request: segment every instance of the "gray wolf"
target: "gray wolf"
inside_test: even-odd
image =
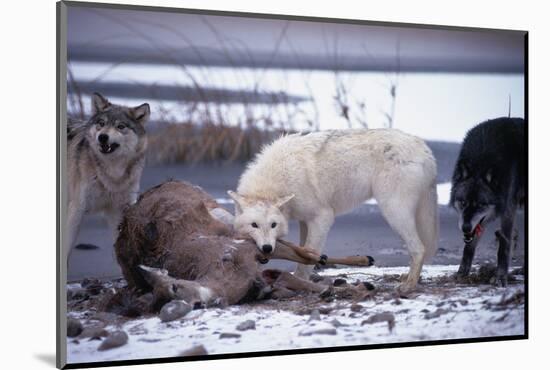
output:
[[[372,198],[376,199],[383,215],[391,227],[404,241],[411,257],[410,269],[405,282],[398,287],[400,291],[405,292],[414,289],[418,281],[424,261],[433,255],[437,249],[438,225],[436,182],[436,162],[428,146],[420,139],[394,129],[352,129],[315,132],[305,135],[296,134],[282,137],[263,149],[241,176],[236,193],[232,191],[227,192],[235,202],[234,228],[252,237],[260,249],[266,253],[272,252],[277,239],[288,233],[288,220],[298,220],[300,227],[300,245],[320,251],[324,249],[326,238],[336,216],[349,211]],[[298,265],[295,274],[301,277],[308,277],[311,270],[310,266]]]
[[[458,275],[467,276],[470,271],[476,247],[486,225],[496,219],[500,219],[500,229],[497,233],[498,246],[496,284],[505,286],[507,282],[511,240],[516,211],[524,203],[525,193],[526,157],[524,135],[524,120],[520,118],[497,118],[480,123],[469,131],[465,136],[453,174],[450,203],[459,214],[459,228],[462,232],[465,245]]]
[[[93,93],[92,98],[92,115],[88,121],[84,122],[69,119],[67,129],[68,151],[68,236],[65,248],[65,258],[67,262],[77,236],[82,218],[85,213],[103,213],[114,236],[123,211],[124,206],[134,203],[137,197],[141,175],[144,166],[147,141],[144,125],[150,116],[150,109],[148,103],[132,108],[113,104],[98,93]]]

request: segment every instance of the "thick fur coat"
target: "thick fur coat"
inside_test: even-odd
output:
[[[235,228],[251,235],[263,251],[274,245],[275,239],[286,235],[288,219],[300,221],[301,245],[322,251],[329,231],[336,216],[352,210],[372,198],[376,200],[384,216],[390,225],[403,239],[411,256],[411,269],[407,280],[401,288],[408,291],[416,285],[424,260],[433,255],[437,249],[438,225],[436,182],[436,162],[428,146],[420,139],[397,130],[387,129],[325,131],[308,134],[284,136],[265,148],[242,174],[236,193],[230,192],[236,203]],[[298,266],[297,275],[308,275],[310,267]]]
[[[135,202],[138,194],[141,175],[145,162],[145,154],[147,143],[144,126],[150,114],[149,105],[145,104],[132,108],[112,104],[106,99],[97,93],[92,96],[92,117],[86,122],[69,120],[67,129],[68,149],[68,222],[67,226],[68,236],[65,251],[66,261],[75,241],[83,215],[87,213],[102,213],[116,237],[116,230],[124,207]]]

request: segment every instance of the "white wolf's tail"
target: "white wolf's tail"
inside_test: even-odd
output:
[[[437,191],[435,182],[421,198],[417,208],[416,225],[419,236],[426,249],[426,253],[424,262],[428,262],[435,254],[437,252],[439,235],[439,219],[437,197]]]

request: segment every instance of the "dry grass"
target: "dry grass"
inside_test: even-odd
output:
[[[181,163],[220,162],[247,161],[260,151],[263,145],[288,132],[280,129],[270,130],[263,130],[253,126],[243,128],[236,126],[217,125],[211,124],[198,125],[190,123],[182,123],[178,124],[169,124],[156,132],[149,135],[149,142],[147,156],[148,163],[153,164]]]

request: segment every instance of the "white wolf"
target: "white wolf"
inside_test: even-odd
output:
[[[436,180],[436,162],[428,146],[420,139],[394,129],[357,129],[324,131],[303,135],[297,134],[282,137],[263,149],[242,175],[236,192],[228,192],[235,202],[235,215],[234,226],[240,232],[250,235],[262,251],[269,253],[274,249],[276,239],[288,233],[288,220],[298,220],[300,227],[300,245],[322,252],[329,231],[336,216],[351,210],[372,198],[376,200],[387,222],[403,240],[411,256],[410,270],[406,280],[398,289],[404,292],[414,289],[418,281],[424,261],[436,253],[438,236],[438,222]],[[299,265],[295,271],[298,276],[307,277],[311,271],[311,267]]]

